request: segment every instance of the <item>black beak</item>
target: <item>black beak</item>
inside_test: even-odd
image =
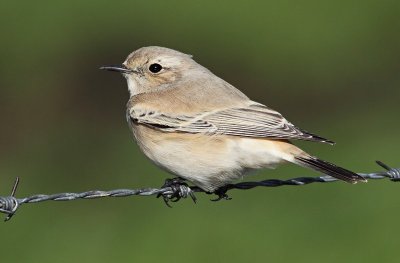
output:
[[[134,71],[132,70],[127,68],[126,66],[122,65],[110,65],[108,66],[104,66],[100,67],[101,70],[116,71],[114,72],[125,73],[131,73]]]

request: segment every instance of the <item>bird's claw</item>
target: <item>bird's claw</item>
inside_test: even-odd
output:
[[[166,191],[157,195],[157,198],[162,197],[165,203],[168,207],[173,207],[169,204],[170,200],[172,202],[176,202],[183,198],[185,198],[190,197],[193,201],[195,204],[197,199],[195,196],[193,191],[185,181],[181,178],[174,178],[172,179],[167,179],[162,187],[163,188],[170,188],[170,191]]]
[[[214,202],[222,200],[231,200],[232,198],[228,196],[227,191],[229,190],[226,186],[222,186],[224,187],[221,187],[214,191],[213,193],[217,195],[218,197],[214,199],[211,199],[211,201],[215,201]]]

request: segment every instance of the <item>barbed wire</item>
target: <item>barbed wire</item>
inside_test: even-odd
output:
[[[195,192],[201,192],[211,194],[196,186],[190,186],[181,180],[171,179],[167,180],[163,187],[159,188],[125,189],[118,189],[107,191],[96,190],[77,193],[60,193],[48,195],[43,194],[33,195],[29,197],[21,198],[16,198],[15,195],[19,182],[19,178],[17,177],[13,186],[10,196],[0,196],[0,213],[7,214],[4,221],[8,221],[15,214],[22,204],[35,203],[47,201],[68,201],[80,199],[90,199],[108,197],[144,196],[151,196],[155,195],[164,199],[165,203],[169,206],[169,201],[175,202],[183,198],[189,197],[196,203]],[[295,186],[305,185],[313,183],[326,183],[338,181],[338,179],[326,175],[317,177],[300,177],[286,180],[274,179],[269,179],[261,181],[251,182],[244,182],[233,184],[229,184],[221,188],[214,192],[218,197],[211,201],[218,201],[222,199],[230,199],[227,193],[229,190],[236,189],[245,190],[252,189],[256,187],[274,187],[290,185]],[[385,169],[386,171],[370,173],[357,173],[366,179],[389,179],[394,182],[400,181],[400,168],[392,168],[380,161],[376,161],[377,164]]]

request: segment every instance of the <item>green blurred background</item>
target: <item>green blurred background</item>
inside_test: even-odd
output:
[[[193,55],[198,62],[242,90],[252,98],[278,110],[298,126],[336,141],[336,146],[307,143],[299,143],[308,151],[358,172],[370,172],[380,170],[374,163],[377,158],[396,167],[400,166],[398,154],[400,75],[400,6],[399,1],[175,1],[2,1],[0,8],[0,117],[2,121],[0,132],[0,192],[7,195],[16,176],[22,177],[18,197],[41,193],[74,192],[96,189],[133,188],[161,185],[168,175],[149,162],[139,151],[132,139],[125,121],[124,111],[128,95],[125,80],[119,75],[98,70],[100,65],[121,63],[130,52],[143,46],[158,45],[173,48]],[[232,201],[210,202],[211,196],[198,194],[199,201],[196,206],[189,200],[183,200],[170,209],[154,197],[140,197],[59,202],[24,205],[13,220],[0,226],[0,262],[249,262],[399,262],[397,222],[400,218],[400,185],[386,181],[373,181],[367,184],[352,185],[341,183],[300,187],[284,187],[231,192]],[[261,171],[255,176],[245,179],[284,178],[317,174],[301,168],[288,165],[274,171]]]

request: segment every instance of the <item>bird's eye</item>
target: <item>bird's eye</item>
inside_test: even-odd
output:
[[[153,73],[157,73],[161,71],[162,70],[162,66],[160,64],[155,63],[153,64],[152,64],[149,66],[149,70]]]

